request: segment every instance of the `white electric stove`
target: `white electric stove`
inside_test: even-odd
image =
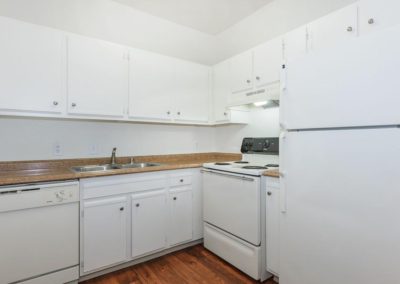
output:
[[[205,247],[255,279],[263,281],[269,276],[265,269],[266,265],[265,246],[265,233],[266,192],[265,179],[261,176],[266,170],[278,168],[279,138],[243,138],[241,150],[243,156],[241,161],[230,161],[214,163],[207,163],[203,165],[203,201],[204,243]]]
[[[241,151],[243,155],[241,161],[231,161],[212,163],[208,163],[202,164],[204,168],[220,171],[227,172],[256,176],[261,176],[267,169],[277,169],[279,166],[279,138],[275,137],[273,138],[244,138],[242,144]]]

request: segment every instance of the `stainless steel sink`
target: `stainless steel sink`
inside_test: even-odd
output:
[[[111,170],[120,169],[120,166],[118,165],[105,164],[103,165],[96,165],[78,166],[72,167],[71,169],[76,172],[90,172],[103,171],[107,171]]]
[[[123,164],[119,165],[121,169],[132,168],[142,168],[149,167],[160,166],[163,164],[157,163],[131,163],[127,164]]]
[[[113,165],[111,164],[97,165],[77,166],[71,168],[73,171],[78,172],[95,172],[106,171],[122,169],[137,168],[141,168],[159,166],[163,164],[157,163],[130,163],[128,164],[117,164]]]

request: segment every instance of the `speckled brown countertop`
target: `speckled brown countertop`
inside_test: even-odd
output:
[[[264,176],[275,177],[277,177],[278,179],[279,175],[279,171],[278,169],[274,169],[272,170],[268,170],[263,173]]]
[[[241,160],[242,154],[222,153],[199,153],[195,154],[160,155],[148,156],[141,156],[135,157],[135,162],[150,162],[163,163],[159,166],[143,168],[121,169],[102,172],[92,172],[78,173],[74,172],[69,168],[76,166],[99,164],[105,164],[110,162],[110,158],[73,159],[63,160],[22,161],[14,162],[0,162],[0,185],[22,184],[27,183],[69,180],[74,179],[113,175],[170,170],[201,167],[203,163],[210,162],[224,161]],[[117,163],[129,163],[130,157],[117,158]]]

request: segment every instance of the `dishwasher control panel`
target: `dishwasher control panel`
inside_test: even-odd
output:
[[[72,182],[49,183],[43,184],[39,184],[5,187],[0,187],[0,212],[12,211],[16,210],[33,208],[47,206],[77,202],[79,201],[79,184],[76,180]]]

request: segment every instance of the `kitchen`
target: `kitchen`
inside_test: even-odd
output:
[[[396,67],[400,65],[398,32],[400,28],[396,11],[400,6],[395,0],[338,0],[332,1],[290,0],[194,1],[88,0],[57,1],[0,0],[0,7],[0,142],[0,283],[257,283],[310,284],[400,282],[398,270],[400,229],[395,222],[399,170],[394,163],[400,158],[399,125]]]

